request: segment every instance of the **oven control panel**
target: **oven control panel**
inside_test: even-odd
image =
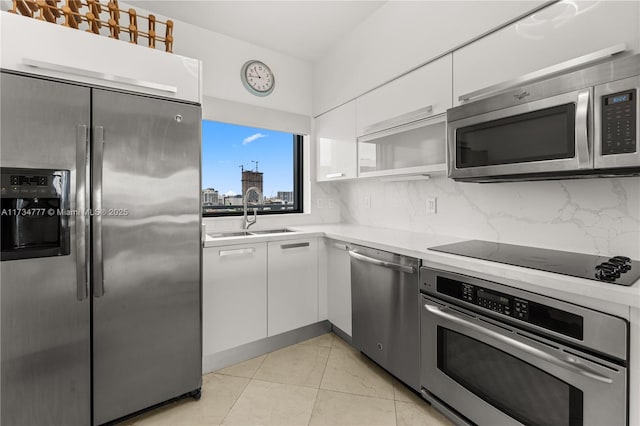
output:
[[[516,298],[502,293],[465,283],[462,283],[460,298],[466,302],[505,315],[524,320],[528,319],[529,303],[527,300]],[[455,296],[451,294],[447,294],[450,296]]]
[[[578,315],[541,303],[523,298],[519,295],[511,294],[491,288],[440,275],[435,273],[430,279],[424,272],[421,278],[421,291],[453,301],[459,301],[464,307],[475,307],[524,322],[571,337],[581,340],[583,336],[583,318]]]

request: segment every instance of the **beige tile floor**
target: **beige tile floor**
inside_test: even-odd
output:
[[[211,425],[409,425],[448,426],[453,424],[402,384],[334,334],[329,333],[211,373],[203,377],[202,396],[200,400],[185,399],[123,422],[119,426],[142,425],[200,426]]]

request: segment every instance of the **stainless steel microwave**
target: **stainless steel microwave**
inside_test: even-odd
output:
[[[640,92],[640,54],[613,61],[609,61],[547,79],[505,90],[498,94],[447,110],[447,134],[448,176],[459,181],[487,182],[627,175],[640,175],[640,107],[638,99]]]

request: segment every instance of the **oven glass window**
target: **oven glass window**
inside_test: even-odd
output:
[[[571,158],[575,157],[575,104],[572,103],[487,122],[458,129],[456,133],[456,168],[464,168]]]
[[[438,368],[467,389],[521,423],[529,425],[570,426],[582,425],[583,401],[582,391],[535,367],[511,355],[479,341],[442,327],[438,327]]]

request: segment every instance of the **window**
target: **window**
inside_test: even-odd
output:
[[[251,208],[257,208],[259,214],[301,213],[302,209],[302,136],[295,134],[205,120],[202,122],[202,216],[222,216],[243,215],[243,195],[249,187],[257,187],[263,195],[262,203],[257,199],[249,199]]]

